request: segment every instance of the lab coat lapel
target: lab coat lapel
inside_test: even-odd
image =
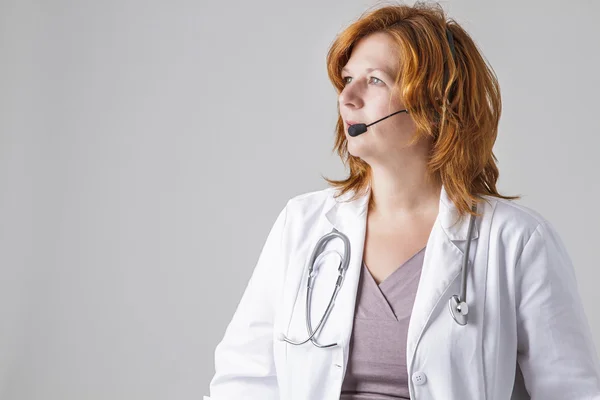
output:
[[[336,199],[329,194],[314,226],[308,231],[304,225],[297,233],[300,237],[295,243],[301,244],[294,251],[283,292],[284,296],[283,309],[289,311],[290,318],[283,318],[281,329],[285,335],[296,341],[304,340],[309,335],[306,323],[306,284],[308,277],[308,263],[311,254],[320,238],[329,233],[335,228],[347,236],[350,243],[349,265],[332,309],[324,324],[315,336],[318,342],[324,346],[335,342],[339,345],[325,349],[319,349],[309,342],[299,346],[285,345],[286,371],[282,383],[286,393],[281,398],[300,399],[323,399],[339,397],[338,388],[330,383],[338,377],[348,360],[349,340],[352,329],[355,301],[362,257],[366,220],[366,207],[368,198],[362,197],[348,202],[350,194],[346,193]],[[314,262],[318,273],[313,289],[311,304],[311,315],[312,327],[315,331],[319,321],[324,314],[337,280],[339,260],[337,256],[324,256],[319,263]],[[343,240],[335,239],[328,242],[321,254],[331,251],[338,251],[343,255]]]
[[[350,201],[351,193],[346,193],[337,199],[332,198],[326,209],[325,215],[329,228],[334,228],[347,235],[351,244],[349,265],[337,298],[335,307],[339,309],[330,315],[333,324],[340,327],[340,335],[339,342],[344,350],[344,362],[347,361],[348,346],[354,320],[354,310],[363,256],[366,228],[368,203],[370,192]]]
[[[459,244],[467,239],[469,219],[468,215],[459,220],[458,210],[448,196],[444,186],[442,186],[439,205],[439,211],[427,243],[420,280],[413,307],[407,334],[407,364],[410,370],[415,353],[420,339],[430,322],[436,308],[448,314],[444,317],[451,318],[448,309],[448,300],[453,293],[448,293],[448,288],[456,279],[460,279],[463,255],[464,254]],[[478,235],[478,226],[474,223],[471,239],[476,239]],[[473,267],[469,261],[469,268]]]
[[[418,343],[436,307],[448,308],[447,301],[451,294],[446,292],[451,284],[460,276],[463,254],[459,242],[467,240],[469,218],[466,216],[459,220],[458,210],[448,196],[443,185],[440,192],[439,211],[427,243],[420,280],[413,307],[407,334],[407,365],[411,366]],[[365,240],[368,204],[371,193],[370,186],[365,195],[349,202],[350,192],[336,199],[330,198],[325,208],[326,222],[348,236],[351,244],[351,255],[348,270],[336,302],[337,312],[333,312],[330,316],[332,323],[340,327],[341,336],[339,341],[344,343],[344,362],[347,362],[349,341],[353,325],[356,297],[362,263]],[[478,227],[475,223],[471,238],[475,240],[478,236]]]

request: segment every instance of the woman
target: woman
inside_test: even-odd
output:
[[[419,4],[387,6],[369,12],[341,33],[328,52],[328,74],[339,94],[339,115],[335,148],[351,171],[347,180],[327,180],[332,187],[290,198],[274,223],[237,310],[215,352],[216,373],[209,385],[212,400],[256,399],[315,400],[352,399],[412,399],[505,400],[521,398],[569,400],[600,399],[600,364],[582,305],[571,260],[557,232],[542,215],[496,192],[498,172],[493,151],[501,110],[500,90],[495,76],[469,35],[454,21],[447,22],[442,7]],[[323,255],[314,259],[317,277],[314,281],[307,315],[308,266],[318,240],[335,229],[347,236],[351,251],[344,253],[346,243],[334,236],[320,249]],[[349,254],[346,272],[332,307],[327,311],[339,274],[340,254]]]

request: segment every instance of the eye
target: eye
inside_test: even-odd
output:
[[[342,79],[344,83],[344,85],[348,84],[347,78],[352,78],[349,76],[345,76],[343,77],[342,78]],[[384,82],[378,78],[377,78],[373,76],[372,76],[368,78],[371,78],[378,81],[379,83],[380,81],[383,85]]]

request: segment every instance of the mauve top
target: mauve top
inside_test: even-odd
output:
[[[425,249],[423,248],[400,266],[378,285],[363,261],[356,301],[354,321],[350,342],[348,363],[341,391],[340,400],[373,400],[410,399],[408,385],[408,372],[406,362],[406,347],[408,326],[421,273]]]

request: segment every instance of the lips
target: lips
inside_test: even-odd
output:
[[[347,119],[346,124],[350,126],[350,125],[354,125],[360,123],[355,121],[349,120],[348,121]]]

